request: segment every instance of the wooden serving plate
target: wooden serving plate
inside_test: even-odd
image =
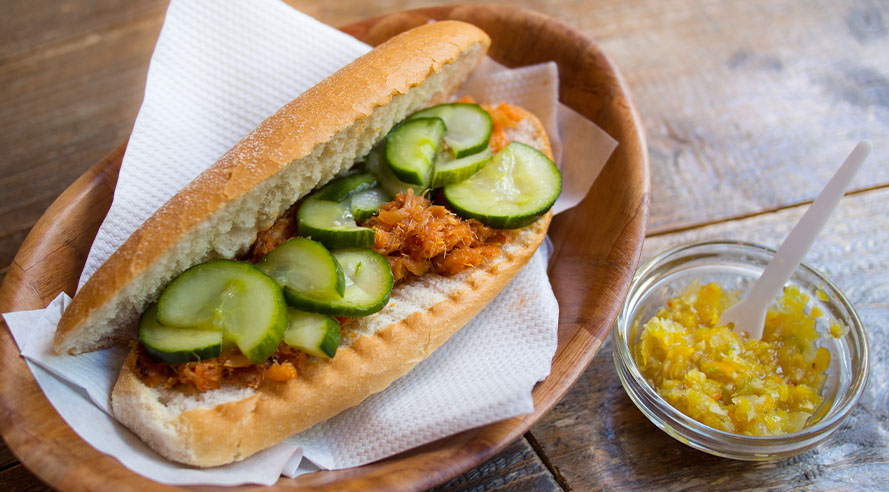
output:
[[[337,471],[325,471],[278,482],[273,488],[280,490],[304,487],[319,490],[421,490],[444,482],[489,459],[522,434],[563,396],[595,355],[616,318],[637,265],[644,237],[650,189],[647,151],[642,127],[626,86],[617,69],[593,42],[563,23],[540,14],[509,7],[468,5],[422,9],[390,14],[346,26],[342,30],[373,46],[400,32],[433,19],[459,19],[478,25],[492,36],[491,57],[511,67],[553,60],[559,65],[561,100],[618,139],[619,144],[585,201],[554,219],[550,233],[555,246],[549,273],[560,308],[558,346],[550,376],[534,388],[535,412],[464,432],[370,465]],[[0,331],[0,360],[5,374],[0,380],[0,430],[8,445],[25,466],[51,486],[64,490],[183,490],[153,482],[123,467],[114,459],[93,449],[70,429],[45,398],[25,364],[7,328]],[[34,226],[11,265],[0,292],[0,312],[42,308],[61,291],[73,292],[94,236],[109,207],[126,144],[122,145],[85,173],[60,196]],[[252,490],[259,487],[243,486],[235,489]]]

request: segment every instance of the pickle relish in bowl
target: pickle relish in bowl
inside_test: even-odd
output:
[[[612,334],[614,361],[628,396],[656,426],[689,446],[715,455],[746,460],[768,460],[786,458],[810,448],[827,438],[847,416],[865,387],[868,369],[866,334],[856,313],[839,289],[820,273],[803,264],[795,272],[768,312],[762,340],[751,340],[718,323],[721,313],[745,295],[771,258],[775,251],[747,243],[717,241],[681,246],[661,254],[638,271]]]
[[[705,285],[693,280],[677,297],[671,299],[644,327],[634,352],[635,363],[646,380],[672,406],[695,419],[714,428],[734,433],[759,436],[787,434],[801,430],[815,415],[823,400],[819,391],[825,382],[831,358],[829,350],[817,343],[820,336],[815,323],[822,315],[817,307],[806,308],[810,299],[795,286],[788,287],[767,314],[762,340],[751,340],[718,322],[720,314],[738,299],[737,292],[727,292],[715,281]],[[832,331],[840,335],[844,331],[834,322]]]

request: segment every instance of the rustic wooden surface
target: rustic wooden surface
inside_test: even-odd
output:
[[[887,489],[889,482],[886,328],[889,324],[889,254],[886,249],[889,158],[889,5],[879,1],[812,1],[600,0],[596,2],[528,0],[510,2],[563,20],[595,40],[621,68],[632,90],[648,133],[653,185],[646,255],[695,237],[730,237],[774,244],[800,212],[794,206],[810,201],[857,138],[870,137],[877,148],[855,183],[857,194],[843,204],[843,221],[807,261],[827,271],[850,295],[870,331],[873,357],[870,386],[850,421],[829,444],[782,463],[752,465],[714,458],[688,449],[656,430],[630,403],[615,376],[609,349],[602,350],[569,394],[524,437],[493,460],[449,484],[459,490],[651,489],[854,488]],[[147,62],[163,18],[166,1],[81,0],[60,2],[46,0],[29,2],[4,1],[0,33],[0,273],[4,274],[29,229],[58,194],[128,135],[140,101]],[[434,3],[410,0],[377,0],[370,2],[290,0],[299,9],[331,25],[342,25],[380,14]],[[44,490],[4,447],[0,451],[0,490]]]

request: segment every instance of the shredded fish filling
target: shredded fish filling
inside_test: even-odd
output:
[[[224,383],[250,387],[255,389],[260,387],[265,381],[284,382],[297,377],[298,371],[306,362],[308,355],[281,342],[275,353],[264,364],[251,364],[245,356],[235,349],[225,351],[217,358],[179,364],[171,364],[153,361],[140,342],[138,343],[135,367],[143,382],[150,387],[176,388],[185,390],[202,392],[220,388]]]
[[[388,259],[396,283],[412,276],[419,277],[430,271],[445,276],[454,275],[468,268],[477,267],[486,261],[500,254],[500,245],[506,241],[506,235],[501,231],[485,226],[475,219],[464,220],[440,205],[433,205],[431,201],[408,190],[382,206],[378,215],[367,220],[361,225],[375,229],[375,240],[374,249]]]

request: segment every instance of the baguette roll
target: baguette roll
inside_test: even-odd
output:
[[[424,25],[389,40],[279,110],[150,218],[89,280],[64,314],[55,339],[58,353],[76,353],[102,348],[118,340],[135,338],[135,319],[171,279],[191,265],[216,257],[232,257],[243,251],[292,203],[354,164],[399,121],[420,108],[441,101],[451,95],[483,57],[490,39],[474,26],[450,21]],[[175,388],[153,387],[144,384],[136,367],[137,351],[131,351],[113,390],[111,402],[113,415],[165,458],[198,467],[211,467],[241,460],[317,423],[330,418],[382,390],[427,357],[486,306],[527,263],[544,238],[551,219],[550,211],[531,224],[510,232],[500,255],[479,266],[448,277],[430,273],[394,287],[389,303],[378,313],[353,320],[333,359],[310,357],[296,378],[283,383],[267,382],[256,389],[225,383],[221,388],[198,393]],[[520,109],[522,119],[506,130],[507,138],[532,145],[552,158],[548,139],[537,117]]]

